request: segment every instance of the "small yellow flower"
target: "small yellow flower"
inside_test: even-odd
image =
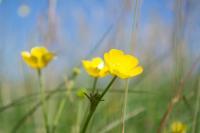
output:
[[[108,74],[108,70],[107,66],[105,66],[104,62],[101,58],[97,57],[95,59],[94,57],[91,61],[87,60],[83,60],[82,62],[84,67],[88,74],[94,77],[104,77]]]
[[[21,52],[21,55],[23,59],[26,63],[29,66],[36,69],[40,69],[46,67],[51,60],[55,57],[54,53],[53,53],[49,51],[44,47],[35,47],[31,49],[31,52],[29,52],[25,51]]]
[[[142,73],[143,72],[143,68],[140,66],[138,66],[138,64],[139,62],[137,58],[131,55],[125,54],[124,55],[123,51],[115,49],[111,49],[109,52],[104,54],[104,59],[106,64],[108,68],[110,73],[123,79],[133,77],[138,75]]]
[[[172,133],[186,133],[186,125],[179,121],[176,121],[172,123],[171,128]]]

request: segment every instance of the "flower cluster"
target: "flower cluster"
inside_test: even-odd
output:
[[[85,96],[90,100],[90,113],[87,118],[82,130],[82,133],[85,133],[89,122],[98,105],[111,86],[114,82],[117,77],[122,78],[120,79],[125,79],[136,76],[142,73],[143,69],[140,65],[139,67],[139,62],[137,58],[131,55],[126,54],[125,55],[123,51],[115,49],[111,49],[110,51],[104,54],[104,59],[103,59],[99,57],[94,58],[91,60],[83,60],[82,62],[85,69],[87,73],[95,78],[92,90],[92,92],[88,94],[86,90],[87,89],[81,89],[77,92],[77,96],[81,99]],[[43,104],[43,113],[45,124],[46,129],[47,133],[49,131],[48,122],[48,117],[46,117],[48,113],[46,109],[45,102],[45,92],[42,85],[42,78],[41,72],[42,68],[44,68],[54,59],[55,55],[44,47],[33,47],[30,52],[24,51],[21,54],[22,57],[26,64],[32,68],[38,70],[38,74],[40,79],[41,99],[41,100]],[[98,78],[104,77],[110,74],[113,75],[113,78],[107,86],[102,93],[95,91]],[[63,105],[63,100],[62,100],[59,106],[58,113],[56,116],[55,123],[53,124],[57,125],[57,121],[59,118],[59,113],[61,109],[62,111]],[[73,70],[73,76],[77,76],[80,72],[81,71],[77,68]],[[72,85],[68,84],[68,86]]]
[[[128,54],[124,54],[124,52],[120,50],[115,49],[111,49],[110,51],[104,54],[104,60],[99,57],[95,58],[94,57],[91,61],[87,60],[83,60],[82,62],[84,67],[88,74],[94,77],[104,77],[108,75],[110,72],[110,74],[118,77],[124,79],[136,76],[142,73],[143,72],[143,68],[137,64],[139,64],[139,62],[137,58],[133,56]]]

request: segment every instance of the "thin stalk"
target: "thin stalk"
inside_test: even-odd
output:
[[[167,109],[162,118],[160,124],[158,128],[157,133],[162,133],[163,129],[164,129],[169,117],[172,112],[174,107],[177,103],[178,102],[181,100],[183,95],[182,96],[182,91],[183,93],[185,83],[187,80],[191,75],[195,67],[198,66],[199,61],[200,59],[200,55],[193,64],[189,70],[182,79],[181,79],[177,89],[177,91],[174,97],[172,97],[172,98],[167,108]]]
[[[94,79],[92,90],[92,93],[94,93],[96,89],[96,86],[98,79],[96,76]]]
[[[16,132],[24,123],[27,119],[31,116],[39,109],[43,102],[41,101],[40,101],[34,105],[31,109],[27,111],[24,115],[16,124],[12,129],[12,132]],[[50,99],[56,94],[60,92],[66,91],[65,83],[64,81],[60,83],[54,90],[50,91],[46,91],[45,93],[47,93],[45,99],[45,101],[48,101]],[[0,113],[2,108],[3,112],[4,110],[10,108],[8,107],[12,107],[11,104],[14,104],[12,103],[8,105],[7,105],[4,107],[0,108]],[[73,80],[77,77],[73,75],[75,74],[71,74],[69,77],[69,80]],[[35,93],[33,94],[32,94],[26,97],[38,96],[37,95],[41,93]],[[17,101],[16,99],[17,103],[21,101],[21,99],[18,99]],[[25,99],[25,95],[24,98],[21,98],[24,99]],[[17,105],[19,104],[15,104],[13,105]]]
[[[81,132],[81,133],[85,133],[87,129],[89,123],[96,109],[95,107],[95,109],[90,111],[88,115],[85,123]]]
[[[198,131],[198,121],[200,110],[200,79],[199,79],[197,91],[197,96],[196,100],[195,111],[193,119],[192,128],[192,133],[197,133]]]
[[[102,130],[99,130],[101,131],[97,133],[107,133],[112,132],[110,131],[119,126],[121,126],[121,118],[118,119],[114,120],[113,122],[107,123],[105,127],[102,128]],[[132,112],[127,113],[126,118],[125,116],[125,121],[129,121],[128,120],[135,117],[140,114],[144,112],[146,110],[144,108],[140,108]]]
[[[117,77],[116,76],[114,77],[113,78],[107,86],[103,92],[100,96],[98,100],[98,102],[97,100],[95,104],[94,104],[91,103],[92,108],[91,106],[90,111],[87,117],[82,130],[81,133],[85,133],[87,129],[89,123],[93,115],[96,110],[97,107],[99,103],[102,99],[111,86],[113,84]]]
[[[137,39],[136,41],[137,37],[137,33],[136,35],[137,27],[137,23],[138,17],[137,19],[138,14],[137,16],[138,12],[138,0],[135,1],[134,11],[134,15],[133,20],[134,18],[133,23],[131,37],[131,43],[130,41],[131,48],[130,46],[131,52],[135,52],[134,51],[136,45]]]
[[[69,92],[72,88],[72,86],[68,86],[68,88],[67,86],[65,90],[66,92],[66,96],[63,98],[62,99],[59,104],[58,110],[55,116],[54,123],[53,121],[52,133],[54,133],[55,132],[59,121],[65,105],[66,104],[66,100]],[[73,78],[74,78],[78,75],[74,75]],[[71,81],[73,81],[72,79]]]
[[[102,99],[111,86],[117,78],[117,76],[113,77],[113,78],[109,84],[108,85],[103,92],[100,97],[100,99]]]
[[[81,117],[82,111],[82,101],[79,101],[78,106],[77,116],[76,125],[76,133],[79,133],[80,131],[80,123],[81,119],[82,115]]]
[[[58,112],[57,112],[53,123],[52,132],[53,133],[55,132],[60,118],[63,111],[64,107],[66,103],[66,97],[62,99],[59,105]]]
[[[48,120],[48,115],[46,101],[45,99],[46,97],[44,86],[43,87],[42,73],[41,69],[38,69],[37,73],[38,72],[39,81],[39,85],[41,96],[42,107],[42,111],[44,119],[45,129],[46,127],[46,133],[47,133],[51,132],[49,131]]]
[[[126,115],[127,105],[128,95],[129,81],[129,79],[127,79],[125,84],[125,88],[124,99],[124,105],[123,109],[122,122],[122,133],[125,133],[125,123],[126,119],[125,121]]]

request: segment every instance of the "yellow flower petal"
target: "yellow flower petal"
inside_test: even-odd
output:
[[[49,61],[50,63],[51,59],[52,61],[55,56],[55,54],[50,52],[48,53],[47,53],[42,56],[42,60],[46,63],[44,64],[48,64]]]
[[[139,62],[137,58],[131,55],[124,55],[124,62],[123,60],[124,65],[126,65],[128,67],[133,67],[137,66]]]
[[[82,63],[86,70],[89,68],[91,63],[89,61],[85,60],[83,60]]]
[[[37,68],[37,58],[36,58],[32,56],[31,55],[29,52],[23,51],[21,54],[21,55],[23,59],[29,66],[33,68]]]
[[[139,63],[138,59],[135,57],[131,55],[126,54],[125,55],[123,51],[115,49],[111,49],[109,52],[104,54],[104,58],[106,65],[108,68],[110,73],[119,77],[123,79],[126,78],[128,78],[139,75],[143,71],[142,67],[137,66]]]
[[[124,52],[120,50],[116,49],[112,49],[109,51],[109,55],[114,56],[120,56],[124,54]]]
[[[119,61],[119,60],[122,56],[124,54],[123,51],[115,49],[111,49],[109,52],[104,54],[104,59],[106,64],[108,65],[112,65],[114,62],[116,66],[117,64],[115,63]]]
[[[103,77],[107,75],[108,73],[108,69],[105,65],[103,60],[101,58],[97,57],[95,59],[94,57],[91,61],[87,60],[83,60],[82,62],[83,66],[88,74],[94,77]]]
[[[95,66],[98,70],[99,64],[100,66],[103,62],[104,63],[102,59],[98,57],[94,58],[93,58],[91,62],[92,65],[95,69]]]
[[[92,63],[90,61],[84,60],[82,61],[83,65],[83,66],[88,74],[92,76],[97,77],[97,75],[91,66],[92,66]]]
[[[50,61],[54,58],[54,54],[53,53],[48,51],[45,47],[35,47],[33,48],[32,48],[30,53],[28,52],[22,52],[22,56],[24,60],[29,66],[33,68],[40,69],[46,67]]]
[[[135,68],[131,71],[130,72],[130,76],[136,76],[142,73],[143,72],[143,68],[140,66],[139,66]]]
[[[179,121],[176,121],[172,123],[171,128],[172,133],[186,133],[186,125]]]
[[[48,53],[48,50],[44,47],[35,47],[31,49],[31,55],[37,57],[37,58],[41,58],[44,54]]]

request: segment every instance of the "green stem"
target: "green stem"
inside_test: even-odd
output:
[[[81,133],[85,133],[87,129],[89,123],[96,109],[91,111],[90,112],[87,117],[86,121],[82,130]]]
[[[116,79],[118,77],[117,76],[113,77],[113,78],[106,88],[101,95],[101,98],[99,99],[102,99],[111,86]]]
[[[37,72],[38,72],[39,80],[39,84],[41,96],[42,107],[42,111],[44,119],[45,126],[46,130],[46,133],[47,133],[51,132],[49,130],[48,122],[48,118],[47,107],[45,99],[46,95],[45,94],[45,90],[43,84],[42,77],[42,73],[41,69],[38,69]]]
[[[65,89],[66,93],[66,96],[60,101],[57,113],[56,112],[55,118],[53,123],[52,132],[53,133],[55,132],[59,121],[61,116],[66,103],[67,97],[70,90],[71,92],[71,90],[73,86],[70,86],[66,87],[66,91]],[[78,75],[77,74],[73,74],[69,81],[74,81],[75,79]]]
[[[59,108],[57,113],[55,117],[54,123],[53,124],[52,133],[54,133],[56,130],[56,128],[58,124],[59,120],[64,108],[66,101],[66,97],[62,99],[59,105]]]
[[[98,79],[96,76],[94,79],[92,90],[92,93],[94,93],[96,89],[96,86]]]
[[[123,113],[122,118],[122,133],[126,132],[125,131],[125,122],[126,114],[127,106],[128,94],[129,80],[128,78],[126,81],[125,88],[124,101]]]
[[[80,131],[80,124],[81,118],[82,114],[81,116],[82,112],[82,101],[79,101],[78,106],[77,116],[76,127],[76,133],[79,133]]]
[[[199,78],[197,89],[197,96],[196,100],[195,111],[193,119],[192,128],[192,133],[197,133],[198,131],[198,120],[200,112],[200,80]]]
[[[108,85],[100,96],[98,100],[98,102],[97,100],[95,104],[90,103],[92,104],[89,106],[94,106],[90,108],[90,111],[85,122],[82,130],[81,133],[85,133],[87,129],[89,123],[93,115],[96,110],[97,107],[99,103],[102,99],[111,86],[113,84],[117,77],[115,76]],[[89,102],[94,102],[92,101],[91,101]]]

